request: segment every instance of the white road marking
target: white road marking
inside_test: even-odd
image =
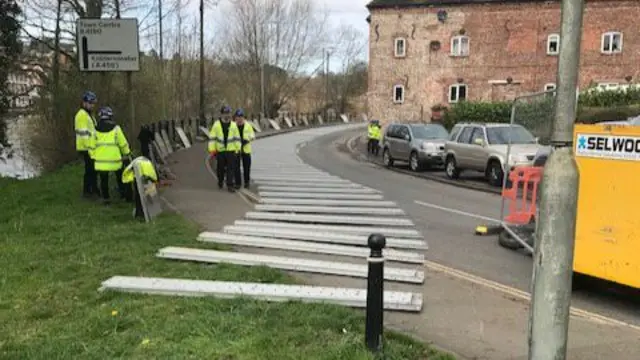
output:
[[[416,200],[414,202],[419,205],[440,210],[451,213],[469,217],[487,221],[496,223],[500,224],[502,222],[498,219],[484,216],[460,210],[449,208],[434,204]]]
[[[430,261],[425,261],[425,267],[430,270],[443,273],[453,277],[486,287],[524,301],[529,302],[531,297],[529,293],[506,285],[483,278],[472,274]],[[613,326],[617,326],[629,328],[640,332],[640,327],[629,323],[602,315],[577,308],[572,306],[570,310],[571,315],[582,318],[597,323]]]

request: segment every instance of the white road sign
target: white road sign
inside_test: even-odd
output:
[[[138,23],[137,19],[78,19],[76,25],[80,71],[116,72],[121,71],[140,71],[139,56]]]

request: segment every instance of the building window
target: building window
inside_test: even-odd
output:
[[[469,56],[469,38],[466,36],[456,36],[451,39],[451,56]]]
[[[467,94],[467,85],[463,84],[455,84],[450,86],[449,91],[449,102],[452,103],[457,103],[457,102],[466,100]]]
[[[622,48],[623,40],[622,33],[618,32],[607,32],[602,35],[601,52],[604,54],[613,54],[622,52]]]
[[[406,55],[406,40],[403,38],[396,38],[394,41],[394,56],[397,58],[405,57]]]
[[[552,34],[548,36],[547,41],[547,54],[550,55],[559,55],[560,37],[558,34]]]
[[[393,102],[396,104],[402,104],[404,101],[405,90],[403,85],[395,85],[393,88]]]
[[[544,85],[544,91],[551,91],[556,89],[556,84],[554,83],[548,83]]]

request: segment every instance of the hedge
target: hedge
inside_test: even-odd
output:
[[[635,87],[633,88],[621,89],[602,91],[595,91],[589,92],[589,91],[581,93],[579,99],[579,105],[589,107],[610,107],[634,105],[640,105],[640,88]]]
[[[511,107],[512,103],[504,102],[495,103],[477,102],[464,102],[453,106],[445,112],[443,121],[445,126],[450,130],[456,123],[463,122],[485,122],[510,123]],[[606,107],[591,107],[579,106],[576,122],[585,123],[595,123],[605,121],[619,121],[640,115],[640,105],[626,105],[628,106]],[[526,126],[532,126],[546,120],[551,120],[553,113],[553,102],[544,102],[540,104],[528,104],[517,107],[516,122]]]

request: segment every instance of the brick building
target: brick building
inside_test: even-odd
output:
[[[437,104],[448,106],[459,101],[495,101],[512,99],[519,94],[537,92],[555,87],[561,20],[559,0],[373,0],[369,5],[369,51],[368,112],[370,118],[378,118],[383,122],[394,120],[417,121],[430,119],[431,107]],[[579,88],[584,89],[596,85],[607,87],[640,81],[640,0],[586,0],[583,25],[582,48]]]

